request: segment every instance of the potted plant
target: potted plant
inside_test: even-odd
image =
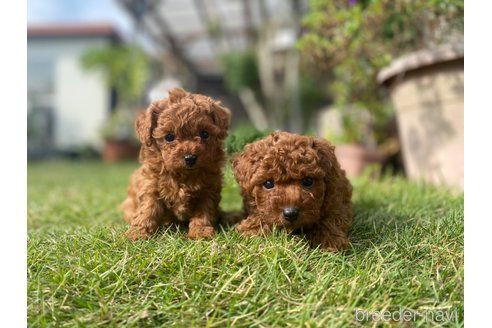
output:
[[[406,50],[394,55],[392,62],[378,72],[378,82],[387,89],[396,112],[406,171],[410,179],[421,180],[435,184],[442,184],[462,189],[464,184],[464,74],[463,19],[464,1],[439,0],[441,1],[418,1],[412,16],[405,17],[404,26],[412,26],[418,22],[417,35],[407,40],[398,40],[399,47]],[[419,43],[419,47],[412,46],[415,41]]]
[[[308,32],[300,39],[299,48],[313,60],[333,74],[333,82],[329,85],[339,108],[348,108],[355,104],[361,109],[368,111],[375,132],[377,148],[396,149],[399,147],[387,147],[387,127],[393,116],[389,106],[388,89],[381,88],[377,78],[382,69],[390,64],[392,59],[412,51],[428,47],[434,47],[447,39],[459,40],[463,24],[463,0],[418,0],[405,2],[386,0],[326,0],[312,2],[311,12],[304,18],[303,23]],[[416,149],[407,149],[409,142],[405,141],[406,137],[413,137],[411,132],[402,135],[402,119],[398,114],[399,136],[405,157]],[[386,73],[386,79],[380,77],[380,81],[387,81],[390,86],[395,80],[391,77],[400,76]],[[411,171],[406,164],[406,170],[410,177],[414,177]],[[351,117],[351,113],[347,111],[344,115]]]
[[[131,110],[119,109],[108,119],[101,130],[101,134],[105,141],[102,152],[102,159],[107,162],[118,162],[118,161],[135,159],[138,157],[140,146],[139,141],[136,136],[134,128],[135,112]]]
[[[371,28],[371,22],[374,18],[371,12],[358,5],[356,1],[311,1],[311,11],[302,19],[306,32],[298,42],[298,47],[305,56],[309,58],[330,77],[328,89],[335,103],[320,120],[322,136],[337,144],[336,151],[342,166],[349,176],[359,176],[367,166],[376,163],[382,163],[387,154],[384,145],[387,140],[387,125],[391,118],[391,109],[384,100],[385,96],[376,83],[377,68],[386,65],[389,61],[388,56],[373,56],[380,49],[376,46],[367,42],[377,32]]]
[[[134,122],[137,111],[140,109],[139,103],[142,96],[149,73],[149,61],[147,56],[140,48],[130,45],[112,45],[107,47],[91,49],[82,55],[81,61],[84,68],[88,70],[97,70],[102,71],[105,76],[108,87],[114,89],[117,96],[117,101],[114,111],[101,129],[101,134],[105,141],[102,153],[103,160],[111,162],[130,159],[136,159],[138,156],[139,144],[134,131]]]
[[[342,168],[344,169],[349,177],[359,177],[370,166],[382,164],[386,157],[385,154],[377,144],[374,133],[375,129],[369,111],[354,105],[346,105],[348,106],[338,107],[333,106],[320,112],[318,123],[318,134],[336,145],[335,152]]]

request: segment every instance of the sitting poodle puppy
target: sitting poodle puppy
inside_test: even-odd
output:
[[[233,159],[233,168],[236,179],[240,186],[247,218],[236,227],[237,231],[245,235],[254,235],[270,232],[273,225],[290,231],[303,233],[312,246],[333,251],[343,250],[348,247],[348,230],[352,221],[351,186],[334,154],[334,146],[322,139],[283,132],[276,132],[263,139],[246,146],[244,151]]]
[[[152,103],[147,110],[137,117],[135,124],[137,134],[142,144],[139,159],[141,166],[131,176],[127,199],[119,206],[123,210],[124,218],[131,226],[125,235],[131,240],[150,237],[160,225],[167,225],[173,223],[189,225],[188,238],[213,237],[214,227],[221,213],[219,209],[220,194],[222,185],[222,170],[225,160],[223,144],[230,123],[230,112],[216,101],[203,95],[189,93],[178,88],[170,91],[168,98]]]

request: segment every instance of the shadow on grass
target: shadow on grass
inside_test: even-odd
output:
[[[189,223],[180,222],[178,223],[174,223],[167,225],[160,225],[157,230],[149,239],[157,239],[162,237],[171,235],[176,236],[180,236],[186,239],[189,229]],[[216,234],[221,234],[230,233],[234,231],[235,226],[228,224],[220,224],[215,227]],[[131,226],[127,223],[124,229],[125,233]]]
[[[365,252],[382,247],[392,242],[408,228],[413,228],[422,224],[420,220],[406,211],[394,209],[388,209],[388,203],[366,198],[358,200],[353,203],[353,207],[354,217],[352,226],[349,232],[349,238],[353,248],[349,253],[357,252],[358,253]]]

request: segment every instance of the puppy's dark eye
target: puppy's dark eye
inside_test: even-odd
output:
[[[264,182],[263,186],[267,189],[272,189],[274,186],[274,182],[272,180],[268,180]]]
[[[199,136],[200,134],[200,138],[205,140],[209,138],[209,133],[206,131],[202,130],[201,132],[200,130]]]
[[[303,178],[301,182],[303,186],[308,187],[312,186],[314,181],[313,180],[311,177],[306,177],[304,178]]]
[[[165,135],[164,138],[167,142],[171,142],[175,140],[175,135],[171,133],[169,133]]]

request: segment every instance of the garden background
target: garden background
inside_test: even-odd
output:
[[[50,2],[56,10],[46,11],[33,0],[28,1],[27,56],[28,254],[28,323],[33,326],[240,326],[325,326],[378,325],[375,321],[357,322],[356,309],[369,313],[407,309],[417,314],[413,325],[463,326],[464,322],[463,85],[463,0],[393,1],[87,1],[85,5],[59,1]],[[229,228],[221,231],[213,241],[188,241],[183,231],[173,228],[161,232],[151,241],[131,243],[124,238],[126,226],[116,208],[125,196],[129,176],[137,166],[138,147],[132,125],[136,113],[177,86],[219,99],[232,110],[233,120],[225,151],[232,156],[245,145],[277,129],[323,137],[337,145],[337,154],[354,187],[354,224],[350,232],[351,248],[347,253],[335,254],[310,249],[302,239],[277,231],[267,238],[242,238]],[[227,165],[221,205],[230,210],[241,208],[238,187]],[[452,320],[429,320],[424,313],[452,315]],[[104,12],[112,23],[100,21]],[[65,19],[55,18],[58,10]]]

